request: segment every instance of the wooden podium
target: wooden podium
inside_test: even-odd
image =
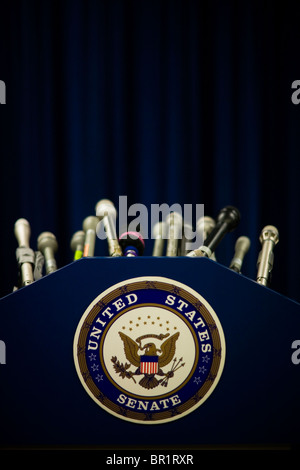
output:
[[[0,405],[1,447],[64,446],[112,447],[133,446],[182,446],[187,447],[256,445],[261,446],[300,445],[299,409],[300,367],[292,361],[292,343],[300,338],[300,305],[293,301],[209,259],[181,257],[175,258],[158,257],[122,258],[95,257],[80,259],[35,282],[0,299],[0,338],[6,345],[6,364],[0,364],[1,401]],[[147,426],[118,419],[95,404],[81,385],[74,365],[73,344],[76,328],[85,310],[98,295],[116,283],[141,276],[160,276],[183,283],[204,297],[216,313],[222,325],[226,342],[226,357],[223,373],[217,386],[211,395],[199,408],[180,419],[169,423]]]

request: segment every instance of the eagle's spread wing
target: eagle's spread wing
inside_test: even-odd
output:
[[[162,352],[162,353],[159,357],[158,362],[160,367],[164,367],[165,366],[171,361],[174,356],[175,352],[175,344],[178,338],[180,333],[178,332],[172,336],[162,343],[160,348]]]
[[[140,357],[137,352],[139,348],[138,344],[128,336],[121,332],[119,332],[119,334],[124,344],[124,349],[125,355],[128,361],[133,365],[137,367],[141,366],[140,365]]]

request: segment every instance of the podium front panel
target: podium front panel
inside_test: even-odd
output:
[[[35,282],[0,299],[0,339],[5,345],[5,362],[0,365],[1,400],[0,404],[1,446],[7,447],[32,446],[179,446],[258,445],[262,446],[295,445],[300,443],[300,432],[298,423],[299,403],[300,368],[293,343],[299,339],[300,325],[300,307],[298,303],[209,259],[180,257],[176,258],[99,258],[95,257],[78,260]],[[78,327],[86,311],[101,294],[120,284],[126,286],[127,280],[164,279],[175,285],[183,285],[200,296],[215,312],[224,336],[226,352],[220,376],[213,390],[201,405],[177,419],[149,424],[127,420],[98,406],[80,381],[73,354],[74,340]],[[139,375],[127,375],[123,365],[124,380],[120,378],[118,384],[129,386],[140,379]],[[145,393],[152,394],[150,387],[155,385],[153,374],[144,375]],[[151,342],[144,346],[144,359],[149,365],[157,356],[149,354]],[[176,373],[164,375],[176,386]],[[156,379],[163,381],[163,376],[155,375]],[[117,333],[115,340],[121,341]]]

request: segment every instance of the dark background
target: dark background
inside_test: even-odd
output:
[[[226,237],[216,251],[218,261],[228,266],[233,255],[235,241],[239,235],[248,235],[253,243],[244,263],[243,274],[256,280],[256,262],[260,247],[258,239],[262,228],[269,223],[279,228],[280,240],[276,248],[272,284],[273,289],[300,302],[299,276],[300,190],[299,177],[300,163],[299,140],[300,107],[292,103],[292,81],[300,79],[300,10],[296,2],[248,1],[116,1],[0,1],[0,79],[6,83],[6,105],[0,107],[0,157],[1,245],[0,296],[11,293],[17,277],[15,251],[14,222],[22,216],[31,223],[31,246],[36,250],[36,239],[42,231],[54,231],[59,243],[57,258],[59,268],[71,262],[70,240],[73,233],[81,228],[84,218],[94,214],[95,205],[101,198],[109,198],[118,206],[119,196],[127,195],[129,204],[142,203],[150,209],[151,204],[205,204],[205,214],[215,217],[221,208],[230,204],[237,206],[241,213],[241,221],[237,230]],[[97,240],[96,255],[106,254],[106,242]],[[148,240],[145,253],[151,255],[152,243]]]

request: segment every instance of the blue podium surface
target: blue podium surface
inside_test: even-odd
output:
[[[161,257],[121,258],[95,257],[78,260],[35,282],[0,299],[0,338],[6,347],[6,363],[0,365],[0,424],[0,447],[53,446],[93,446],[97,447],[146,446],[199,446],[242,445],[275,446],[300,444],[299,410],[300,364],[292,360],[293,342],[300,339],[300,304],[209,259],[184,257],[172,258]],[[164,278],[184,284],[198,293],[209,303],[221,323],[226,343],[226,354],[223,371],[217,386],[201,406],[179,419],[165,423],[146,425],[119,419],[96,404],[81,384],[74,364],[73,347],[75,333],[86,308],[105,290],[123,281],[146,276]]]

